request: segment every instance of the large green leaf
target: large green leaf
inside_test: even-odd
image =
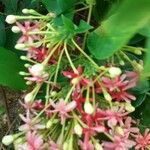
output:
[[[150,35],[147,39],[147,48],[145,60],[144,65],[144,73],[143,71],[144,76],[150,76]]]
[[[65,11],[68,11],[68,9],[72,9],[72,8],[77,1],[78,0],[42,0],[42,1],[46,7],[48,11],[53,12],[57,13],[55,14],[60,14]]]
[[[17,56],[13,52],[1,47],[0,48],[0,84],[6,86],[7,86],[14,89],[23,90],[27,87],[26,86],[24,79],[19,75],[19,71],[24,70],[23,64]]]
[[[107,20],[103,21],[101,26],[99,27],[93,32],[89,35],[88,42],[88,47],[91,53],[98,59],[104,59],[109,57],[113,55],[113,53],[120,49],[123,45],[127,44],[127,43],[132,36],[141,28],[147,24],[149,19],[150,19],[150,0],[138,0],[134,1],[128,0],[124,0],[121,4],[119,8],[116,10],[114,14],[110,16]]]

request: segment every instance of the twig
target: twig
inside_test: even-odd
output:
[[[3,87],[1,85],[2,97],[3,101],[6,111],[7,118],[7,122],[8,128],[10,128],[11,120],[10,121],[9,109],[7,99],[6,93]]]

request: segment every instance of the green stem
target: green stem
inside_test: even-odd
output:
[[[57,49],[59,46],[61,42],[61,40],[59,43],[55,45],[55,46],[50,52],[46,59],[41,63],[44,65],[46,65],[53,54]]]
[[[79,51],[91,62],[95,67],[96,69],[100,70],[100,68],[88,55],[84,52],[82,48],[80,48],[76,42],[72,39],[73,44],[74,44]]]
[[[71,96],[73,89],[74,91],[75,86],[74,84],[68,93],[64,101],[67,102],[69,100],[70,94]]]
[[[73,63],[69,55],[67,48],[67,44],[65,42],[64,46],[65,52],[67,57],[70,64],[70,65],[75,73],[79,73],[78,72]]]
[[[64,51],[64,49],[63,49],[60,54],[57,64],[57,67],[55,73],[54,80],[54,84],[56,84],[59,70],[60,66],[60,64]]]
[[[34,32],[29,32],[29,35],[38,34],[56,34],[56,32],[52,31],[36,31]]]
[[[88,24],[90,24],[91,17],[92,13],[93,5],[90,5],[89,7],[89,11],[87,21]],[[87,31],[84,36],[83,45],[82,49],[84,50],[85,48],[86,41],[88,33],[88,31]]]
[[[29,19],[49,19],[51,17],[49,16],[15,16],[17,20],[18,19],[20,20]]]

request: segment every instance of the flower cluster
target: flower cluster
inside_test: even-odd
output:
[[[82,45],[82,42],[77,40],[78,36],[64,38],[64,30],[61,30],[66,26],[58,26],[54,25],[53,19],[55,15],[51,13],[46,16],[40,14],[33,10],[24,9],[23,12],[28,16],[7,16],[6,21],[11,24],[16,23],[16,25],[12,27],[12,31],[16,33],[21,32],[21,36],[14,48],[26,51],[27,56],[21,56],[21,59],[29,62],[24,66],[28,68],[28,72],[20,72],[24,77],[28,85],[31,85],[30,91],[24,97],[24,102],[21,103],[25,110],[25,114],[20,114],[20,117],[23,122],[17,134],[5,136],[2,141],[4,145],[14,144],[16,150],[90,150],[127,150],[133,147],[138,150],[145,150],[150,148],[150,133],[148,128],[143,135],[141,134],[137,124],[136,120],[132,119],[130,115],[135,109],[132,105],[132,101],[136,101],[136,97],[131,93],[131,89],[137,86],[140,72],[136,70],[128,71],[122,69],[119,65],[119,63],[106,64],[99,66],[90,56],[89,57],[79,45]],[[95,72],[88,75],[87,74],[88,65],[76,62],[79,56],[95,68]],[[21,23],[20,19],[24,19],[25,21]]]

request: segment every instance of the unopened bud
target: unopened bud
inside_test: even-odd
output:
[[[109,93],[105,92],[104,94],[104,98],[109,102],[113,101],[112,100],[112,98]]]
[[[75,85],[79,82],[79,78],[73,78],[71,81],[72,84]]]
[[[19,43],[15,45],[15,49],[22,50],[25,48],[25,44],[21,43]]]
[[[95,144],[95,150],[103,150],[103,148],[98,142],[96,143]]]
[[[120,60],[119,63],[122,67],[123,66],[125,65],[125,62],[122,60]]]
[[[134,68],[138,71],[140,72],[143,71],[144,67],[143,69],[143,64],[142,66],[139,62],[138,64],[134,59],[133,64]]]
[[[33,93],[28,93],[24,98],[25,103],[31,103],[33,100]]]
[[[5,20],[8,24],[12,24],[16,22],[16,16],[12,15],[8,15]]]
[[[7,135],[3,137],[2,142],[3,144],[7,146],[13,143],[14,139],[14,136],[12,135]]]
[[[136,110],[135,109],[131,104],[132,103],[127,102],[126,104],[125,102],[125,108],[128,112],[132,112]]]
[[[68,150],[69,144],[66,142],[64,142],[63,146],[63,150]]]
[[[74,132],[79,136],[81,136],[83,131],[82,127],[78,124],[77,123],[74,127]]]
[[[46,125],[47,130],[48,129],[52,126],[53,122],[50,120],[49,120]]]
[[[26,8],[22,10],[22,13],[27,14],[29,14],[30,11],[28,10],[30,9],[26,9]]]
[[[27,68],[32,67],[30,66],[32,65],[28,64],[23,65]]]
[[[11,30],[13,31],[11,32],[18,33],[21,31],[19,27],[17,26],[13,26]]]
[[[34,82],[31,81],[28,81],[27,80],[26,85],[30,85]]]
[[[118,125],[115,129],[116,133],[118,133],[120,135],[124,135],[124,133],[123,129],[119,126]]]
[[[28,73],[21,71],[18,73],[23,76],[25,76],[30,75]]]
[[[91,103],[89,102],[85,102],[84,107],[84,111],[88,114],[92,114],[94,111],[94,109]]]
[[[49,94],[53,97],[56,96],[57,92],[55,91],[53,91]]]
[[[122,72],[120,68],[116,67],[110,67],[108,71],[110,75],[111,78],[113,78],[120,75]]]
[[[21,56],[20,59],[24,60],[28,60],[29,59],[25,56]]]

